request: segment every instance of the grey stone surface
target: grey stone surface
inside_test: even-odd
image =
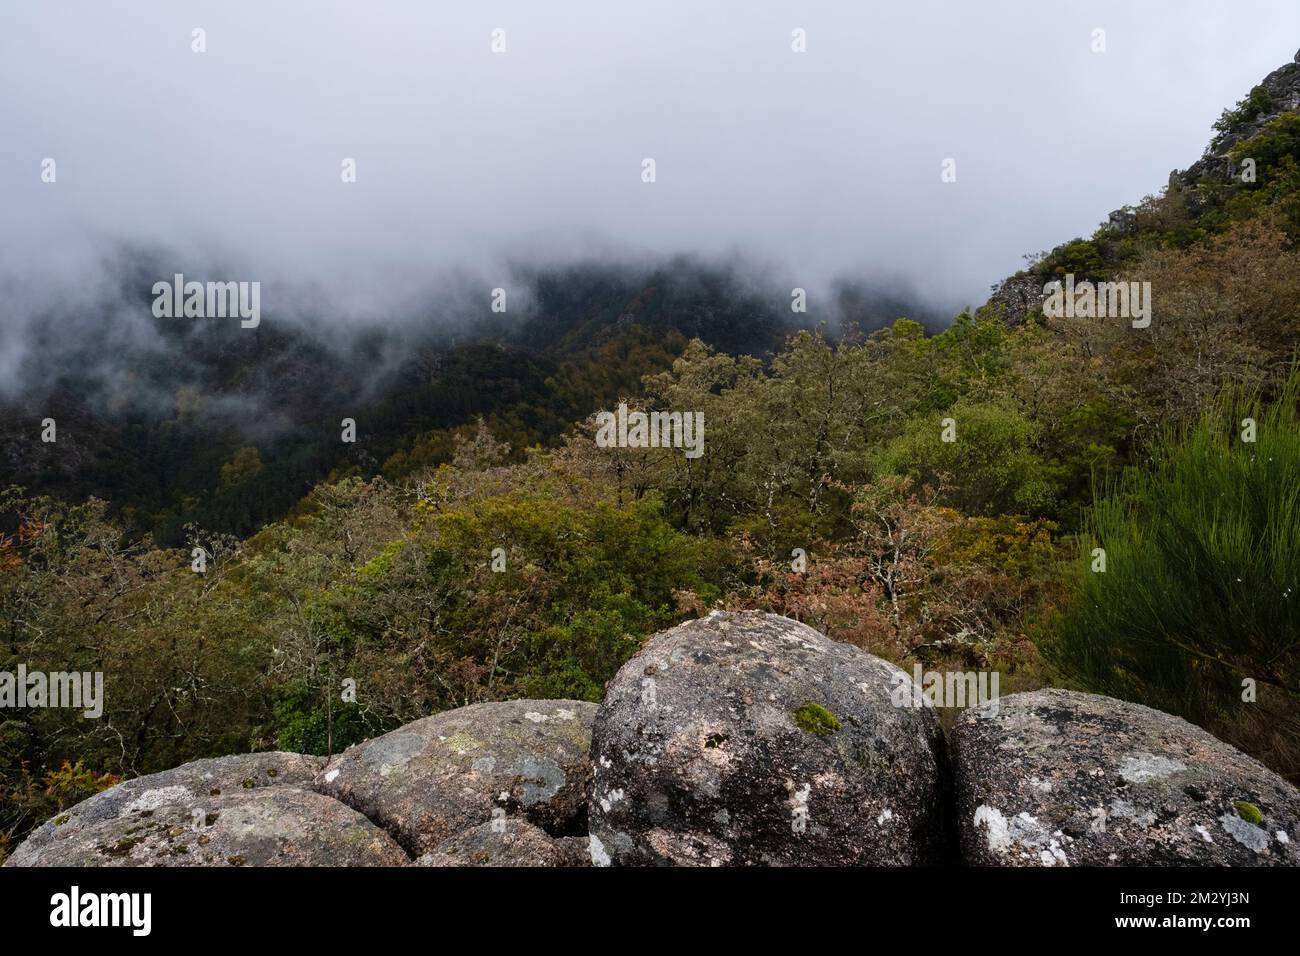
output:
[[[439,867],[557,867],[574,865],[572,854],[544,831],[518,818],[503,819],[481,824],[450,838],[419,858],[416,865]]]
[[[894,706],[890,694],[901,678],[910,689],[912,679],[898,668],[849,645],[838,643],[791,619],[754,612],[718,613],[656,635],[610,682],[593,731],[594,784],[590,809],[591,852],[595,863],[711,865],[924,864],[940,859],[944,840],[942,736],[933,710]]]
[[[1045,296],[1043,289],[1047,279],[1036,273],[1027,274],[1019,273],[1006,279],[995,287],[986,305],[989,310],[1000,315],[1007,325],[1019,325],[1028,314],[1041,309]]]
[[[34,849],[26,843],[5,863],[10,866],[180,866],[405,866],[411,863],[405,852],[382,830],[340,802],[311,791],[284,786],[231,790],[220,795],[180,797],[166,789],[142,791],[115,815],[95,822],[84,821],[77,830]]]
[[[1005,866],[1110,865],[1295,865],[1300,863],[1300,791],[1257,762],[1191,724],[1163,712],[1101,696],[1052,689],[1003,697],[996,705],[967,710],[953,730],[954,773],[960,840],[964,860],[969,864]]]
[[[586,800],[591,774],[588,752],[596,705],[575,700],[524,700],[467,706],[419,720],[344,751],[317,777],[316,789],[350,805],[389,831],[414,857],[423,854],[454,835],[491,820],[493,808],[503,808],[508,816],[519,816],[554,835],[576,834],[585,831]]]
[[[8,862],[15,866],[37,857],[44,848],[56,841],[69,840],[83,828],[114,820],[132,812],[130,808],[143,801],[156,807],[166,803],[179,803],[189,807],[197,800],[234,792],[244,792],[265,787],[284,787],[311,790],[313,779],[325,763],[321,758],[292,753],[268,752],[194,761],[170,770],[131,779],[82,801],[34,830]]]

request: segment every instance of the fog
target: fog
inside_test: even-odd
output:
[[[990,285],[1019,268],[1023,256],[1091,231],[1113,209],[1161,189],[1171,169],[1193,163],[1209,139],[1213,120],[1300,46],[1300,6],[1291,0],[1099,2],[718,3],[492,2],[6,2],[0,11],[0,381],[12,381],[33,321],[91,313],[118,293],[120,318],[138,309],[116,272],[125,249],[148,249],[197,277],[263,281],[265,310],[317,323],[383,321],[426,312],[449,281],[465,322],[473,319],[474,288],[510,285],[519,270],[589,259],[637,263],[681,253],[741,262],[761,276],[813,289],[810,313],[835,279],[893,284],[946,313],[984,302]],[[956,182],[941,181],[942,162],[955,159]],[[341,181],[345,159],[356,161],[356,183]],[[806,32],[806,53],[791,51],[795,29]],[[56,161],[56,182],[41,181],[46,158]],[[645,158],[655,160],[656,182],[641,180]],[[195,28],[205,30],[206,52],[193,52]],[[505,52],[493,53],[493,30],[503,30]],[[1096,29],[1105,30],[1105,52],[1094,52]]]

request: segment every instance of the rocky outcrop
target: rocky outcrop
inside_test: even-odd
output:
[[[900,679],[910,688],[911,678],[895,666],[787,618],[762,613],[714,614],[655,636],[611,680],[593,730],[592,755],[595,773],[590,822],[593,859],[598,863],[708,865],[927,864],[943,856],[942,734],[932,710],[893,706],[890,693]]]
[[[1040,310],[1046,295],[1043,290],[1046,280],[1043,276],[1036,274],[1027,274],[1022,272],[1008,278],[993,288],[992,294],[984,307],[1010,325],[1020,324],[1029,313]]]
[[[223,792],[218,795],[194,797],[182,787],[145,789],[121,807],[118,814],[95,821],[83,815],[78,826],[63,835],[56,817],[54,839],[37,848],[25,843],[6,864],[16,866],[403,866],[409,859],[397,843],[362,815],[325,796],[289,786]]]
[[[1104,697],[1054,689],[1008,696],[991,706],[966,710],[953,729],[953,747],[960,840],[964,860],[970,864],[1004,866],[1105,865],[1300,865],[1300,792],[1260,764],[1185,721],[1149,708]]]
[[[1247,103],[1254,99],[1256,107],[1238,118],[1229,129],[1221,130],[1211,142],[1203,156],[1184,172],[1173,171],[1170,182],[1187,188],[1206,178],[1227,181],[1241,172],[1229,155],[1234,147],[1258,134],[1264,127],[1284,113],[1300,110],[1300,51],[1294,60],[1269,74],[1251,93]]]
[[[494,810],[519,817],[556,836],[585,833],[587,795],[591,772],[588,751],[596,705],[577,701],[518,700],[472,705],[423,719],[346,750],[316,778],[317,789],[350,805],[391,832],[414,857],[429,851],[454,835],[492,820]]]
[[[426,718],[349,749],[330,762],[298,754],[264,753],[203,760],[121,784],[72,807],[32,833],[6,866],[390,866],[557,867],[600,865],[917,865],[948,862],[998,866],[1129,865],[1300,865],[1300,791],[1253,760],[1183,720],[1136,704],[1058,689],[1012,695],[964,712],[951,731],[951,758],[934,712],[901,669],[785,617],[718,613],[655,635],[611,680],[604,703],[529,700],[473,705]]]

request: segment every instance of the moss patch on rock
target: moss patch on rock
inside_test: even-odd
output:
[[[841,729],[841,723],[832,713],[820,705],[810,702],[802,705],[793,712],[792,717],[797,726],[805,731],[818,736],[828,736]]]
[[[1262,814],[1259,808],[1250,802],[1244,801],[1235,801],[1233,805],[1239,817],[1246,822],[1256,825],[1261,825],[1263,820]]]

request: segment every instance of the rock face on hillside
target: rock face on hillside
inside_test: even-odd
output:
[[[7,862],[12,865],[43,865],[62,852],[53,850],[54,857],[44,852],[57,844],[77,842],[82,829],[97,828],[97,833],[113,828],[100,826],[122,820],[125,828],[137,822],[138,811],[172,803],[192,808],[205,807],[211,798],[272,787],[310,790],[315,776],[325,763],[322,759],[301,754],[270,752],[195,761],[170,770],[129,780],[83,801],[36,829]]]
[[[409,861],[403,850],[383,830],[339,802],[313,792],[289,787],[234,790],[217,795],[195,797],[181,787],[146,789],[121,807],[119,814],[93,822],[83,816],[81,824],[65,837],[59,836],[38,849],[24,843],[7,865],[89,866],[405,866]]]
[[[1104,697],[1054,689],[1003,697],[995,709],[986,706],[965,711],[952,732],[959,828],[963,859],[970,864],[1005,866],[1104,865],[1300,865],[1300,792],[1262,765],[1183,720],[1149,708]]]
[[[911,678],[896,667],[790,619],[762,613],[715,614],[656,635],[610,682],[593,730],[592,757],[595,771],[590,820],[593,859],[599,864],[760,865],[925,864],[940,861],[944,852],[942,736],[933,710],[893,706],[890,690]]]
[[[317,789],[348,804],[389,830],[415,857],[431,850],[451,836],[492,820],[494,808],[522,818],[556,836],[585,833],[586,801],[591,774],[588,752],[595,704],[576,701],[517,700],[464,707],[420,720],[345,751],[316,778]]]
[[[1231,129],[1219,132],[1210,144],[1202,158],[1182,173],[1171,172],[1171,182],[1187,187],[1204,178],[1229,179],[1241,171],[1228,155],[1234,146],[1257,135],[1265,126],[1283,113],[1300,110],[1300,51],[1294,60],[1269,74],[1256,88],[1261,96],[1261,107],[1255,115],[1245,117]]]
[[[1284,113],[1300,111],[1300,51],[1294,59],[1266,76],[1250,94],[1251,106],[1244,112],[1238,111],[1236,120],[1230,128],[1218,131],[1201,157],[1184,171],[1173,170],[1168,176],[1169,193],[1180,191],[1187,211],[1196,216],[1205,208],[1209,198],[1195,188],[1202,183],[1224,185],[1241,175],[1241,168],[1229,154],[1239,144],[1257,135],[1266,126]],[[1058,278],[1035,265],[1014,274],[995,286],[984,307],[992,314],[999,314],[1008,325],[1018,325],[1043,306],[1045,284]],[[1131,207],[1109,213],[1107,221],[1098,231],[1098,237],[1116,240],[1132,233],[1137,226],[1137,219]]]
[[[995,287],[985,307],[991,311],[1000,314],[1007,323],[1013,325],[1023,321],[1026,315],[1041,308],[1045,297],[1043,289],[1046,279],[1036,274],[1019,273],[1010,277]]]

